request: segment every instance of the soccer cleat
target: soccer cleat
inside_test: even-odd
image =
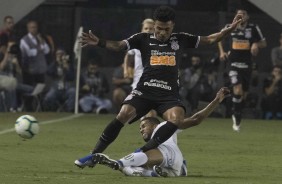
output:
[[[75,160],[74,164],[80,168],[82,169],[87,166],[91,168],[95,167],[96,163],[95,162],[94,163],[92,159],[93,155],[91,154],[89,155],[88,155],[80,159],[76,160]]]
[[[232,127],[234,131],[239,132],[240,130],[240,125],[237,125],[236,120],[236,119],[235,115],[232,115],[233,125]]]
[[[158,176],[163,177],[167,177],[168,175],[168,173],[167,172],[163,172],[161,167],[156,165],[154,167],[153,165],[153,170]]]
[[[180,176],[187,176],[188,171],[187,168],[187,164],[186,160],[183,160],[183,163],[181,167],[181,171]]]
[[[92,157],[92,161],[95,163],[96,163],[107,166],[115,170],[119,170],[120,169],[120,165],[119,165],[118,161],[111,159],[106,155],[105,154],[97,153],[98,154],[94,154]]]

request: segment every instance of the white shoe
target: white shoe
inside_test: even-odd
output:
[[[236,119],[234,115],[232,115],[233,125],[232,127],[234,131],[239,132],[240,130],[240,125],[237,125],[236,123]]]

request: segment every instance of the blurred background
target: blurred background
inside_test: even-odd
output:
[[[64,46],[69,53],[72,53],[74,42],[79,26],[83,26],[86,31],[90,29],[94,31],[99,37],[115,40],[126,38],[140,30],[140,24],[144,18],[151,17],[155,8],[160,5],[168,5],[173,7],[177,12],[175,32],[182,31],[200,35],[207,35],[219,30],[228,22],[232,21],[235,11],[238,6],[242,5],[248,9],[251,19],[250,21],[258,24],[262,31],[268,42],[268,48],[261,50],[260,56],[257,60],[260,71],[267,71],[271,70],[270,53],[271,48],[279,44],[278,40],[281,32],[281,15],[276,17],[272,16],[270,12],[280,11],[282,7],[280,0],[273,0],[260,6],[260,0],[256,5],[256,0],[249,1],[245,0],[152,0],[55,0],[27,0],[23,1],[11,0],[4,0],[0,2],[1,8],[0,14],[1,20],[7,15],[13,16],[16,22],[15,29],[19,38],[26,34],[26,25],[27,21],[33,19],[39,22],[41,31],[52,36],[56,46]],[[98,51],[91,54],[104,60],[103,65],[112,67],[121,64],[123,59],[123,53],[109,52],[112,54],[102,53],[106,50],[94,49]],[[207,57],[213,57],[217,52],[217,48],[215,44],[214,48],[203,48],[196,50]],[[265,6],[270,6],[271,10],[264,10]]]
[[[261,49],[259,54],[255,59],[258,74],[253,84],[253,90],[261,96],[263,92],[262,86],[263,80],[271,71],[273,66],[271,59],[271,49],[275,47],[279,46],[279,40],[282,29],[281,25],[282,21],[281,11],[282,5],[281,1],[277,0],[273,0],[267,3],[262,0],[27,0],[23,1],[13,0],[2,0],[0,3],[0,20],[4,20],[5,16],[12,16],[15,24],[13,30],[16,42],[20,44],[20,39],[27,34],[27,30],[26,26],[29,20],[35,20],[38,24],[38,28],[40,33],[46,40],[50,48],[48,66],[52,61],[58,48],[62,48],[76,69],[75,55],[73,51],[74,45],[79,27],[82,26],[84,31],[92,30],[99,37],[111,40],[120,40],[128,37],[135,33],[140,31],[142,19],[150,18],[155,8],[160,5],[167,5],[172,7],[177,11],[175,32],[181,31],[199,35],[207,35],[219,31],[228,23],[232,21],[236,8],[240,6],[246,7],[250,16],[250,21],[259,25],[267,41],[268,45],[266,49]],[[107,97],[111,99],[113,87],[112,82],[112,71],[123,63],[125,53],[118,53],[95,47],[88,47],[82,50],[82,68],[86,67],[88,60],[94,60],[106,74],[109,84],[110,89]],[[224,85],[224,77],[225,65],[218,61],[218,50],[217,45],[197,48],[188,50],[183,55],[180,68],[184,69],[191,66],[191,56],[196,55],[200,55],[203,62],[207,63],[217,74],[217,87]],[[259,99],[253,106],[257,111],[249,117],[260,118],[260,106]],[[53,79],[47,76],[46,83],[51,84]],[[11,106],[4,104],[5,107],[3,111],[9,111]],[[47,93],[48,85],[46,85],[44,94]],[[115,106],[110,112],[115,112]],[[43,112],[45,107],[40,107]],[[44,99],[42,96],[40,102]]]

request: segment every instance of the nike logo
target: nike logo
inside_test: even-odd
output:
[[[149,43],[150,46],[156,45],[158,44],[155,44]]]

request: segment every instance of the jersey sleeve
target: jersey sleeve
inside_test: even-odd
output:
[[[145,37],[144,33],[139,33],[135,34],[128,38],[124,40],[126,42],[127,46],[127,50],[136,49],[140,50],[141,46],[142,39],[143,41],[144,39],[144,35]]]
[[[197,48],[199,44],[200,38],[200,36],[193,35],[188,33],[181,32],[180,34],[179,32],[179,36],[181,44],[184,48]]]
[[[130,55],[135,55],[135,49],[132,49],[127,52],[129,56]]]
[[[260,41],[265,39],[258,25],[255,24],[253,30],[254,40],[255,42]]]

